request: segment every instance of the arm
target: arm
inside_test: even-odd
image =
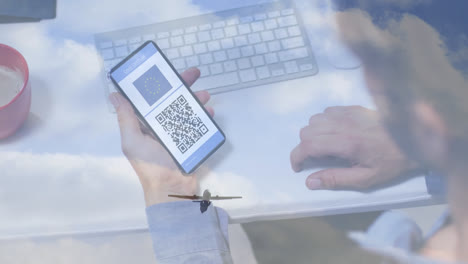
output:
[[[192,195],[198,192],[198,180],[196,174],[186,175],[181,173],[170,156],[158,141],[140,127],[140,123],[130,103],[121,94],[113,93],[110,98],[117,112],[120,130],[123,151],[139,178],[143,190],[147,208],[146,212],[155,253],[159,263],[232,263],[227,240],[227,232],[228,216],[224,211],[210,206],[207,212],[201,215],[198,203],[188,202],[175,202],[177,198],[168,197],[169,194],[175,194]],[[198,78],[200,73],[197,69],[189,69],[181,75],[189,86]],[[209,94],[205,92],[198,92],[197,96],[204,105],[209,99]],[[213,108],[207,108],[208,112],[213,115]]]
[[[146,210],[148,222],[154,250],[158,263],[233,263],[229,251],[227,225],[228,227],[228,215],[224,210],[210,205],[208,209],[205,213],[201,214],[199,210],[199,204],[188,201],[183,201],[179,202],[171,202],[149,206]]]

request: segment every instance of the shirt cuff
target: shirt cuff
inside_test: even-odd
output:
[[[180,202],[172,202],[153,205],[147,208],[146,211],[149,229],[153,242],[153,246],[156,257],[159,260],[174,258],[178,258],[182,256],[191,257],[191,255],[197,255],[211,258],[215,255],[222,259],[220,255],[225,256],[229,254],[228,235],[228,214],[222,209],[210,205],[205,213],[200,213],[200,203],[196,203],[191,201],[182,201]]]

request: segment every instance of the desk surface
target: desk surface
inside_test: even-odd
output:
[[[217,9],[188,3],[191,1],[116,1],[67,1],[59,2],[56,19],[39,23],[0,25],[1,32],[0,42],[16,48],[24,55],[29,64],[33,99],[31,113],[25,125],[16,135],[0,143],[0,185],[2,189],[0,203],[0,237],[23,235],[132,229],[146,227],[142,193],[136,175],[122,154],[116,116],[108,111],[101,76],[101,60],[94,47],[92,34],[208,12]],[[308,191],[304,184],[305,178],[310,171],[294,174],[289,166],[289,152],[278,152],[236,149],[236,154],[215,156],[208,164],[213,170],[201,180],[201,189],[208,188],[216,195],[244,195],[243,200],[215,203],[226,209],[234,222],[356,212],[431,203],[423,177],[416,177],[384,188],[363,193],[348,191]],[[332,66],[326,52],[326,43],[318,32],[324,28],[327,20],[316,16],[314,9],[309,10],[304,8],[310,28],[311,38],[321,71],[317,76],[264,87],[258,87],[253,95],[247,88],[237,96],[248,100],[242,102],[245,107],[234,113],[228,109],[238,107],[239,101],[233,100],[228,93],[214,96],[211,104],[218,109],[216,119],[225,130],[232,132],[228,136],[229,146],[233,147],[242,137],[232,125],[249,116],[252,107],[277,106],[276,111],[271,111],[260,119],[274,118],[276,124],[287,126],[288,136],[280,139],[257,137],[260,146],[273,140],[286,145],[281,149],[292,149],[298,142],[299,129],[306,124],[309,116],[322,111],[326,106],[356,104],[372,106],[362,82],[361,69],[339,70]],[[306,89],[307,98],[295,97],[289,101],[280,95],[284,89],[300,92]],[[295,118],[283,114],[286,112],[303,112]],[[269,165],[281,164],[283,170]],[[268,129],[274,129],[270,122]],[[259,130],[253,129],[256,136]]]

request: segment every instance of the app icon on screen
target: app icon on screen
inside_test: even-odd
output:
[[[150,106],[156,102],[165,94],[169,91],[172,87],[164,76],[156,66],[152,66],[151,68],[146,71],[146,72],[133,82],[133,84],[137,89],[146,101]]]

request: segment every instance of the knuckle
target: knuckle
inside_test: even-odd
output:
[[[299,135],[300,136],[300,140],[302,141],[306,140],[308,132],[308,128],[307,130],[308,127],[304,127],[302,128],[301,129]]]

